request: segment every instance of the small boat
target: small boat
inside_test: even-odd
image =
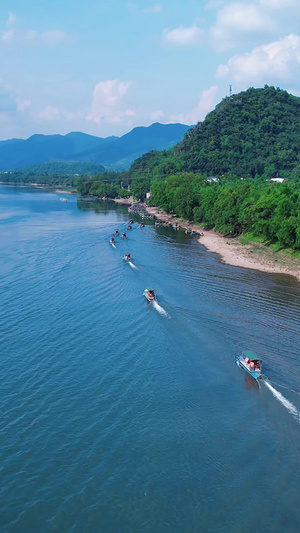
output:
[[[60,198],[60,201],[63,202],[67,202],[67,199],[65,198]]]
[[[115,240],[114,237],[111,237],[110,240],[110,244],[114,244]]]
[[[143,294],[149,302],[156,300],[156,296],[154,290],[155,289],[150,288],[146,288],[143,292]]]
[[[127,227],[127,230],[131,230],[132,228],[131,224],[130,226],[129,224]]]
[[[119,235],[119,231],[117,229],[114,233],[115,236],[118,236]]]
[[[248,350],[244,350],[241,355],[236,357],[236,363],[247,372],[255,379],[260,379],[264,378],[262,371],[262,360],[252,351]]]
[[[122,238],[124,239],[128,238],[127,237],[126,233],[122,233]]]
[[[140,223],[139,226],[140,227],[144,227],[145,226],[144,223]]]
[[[125,254],[124,256],[124,260],[127,261],[131,261],[131,254],[127,253],[129,254]]]
[[[134,219],[133,221],[132,219],[128,221],[128,224],[133,224],[134,223]]]

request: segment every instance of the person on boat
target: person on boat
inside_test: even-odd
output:
[[[114,242],[114,237],[111,237],[110,242],[112,245]]]
[[[117,229],[115,232],[116,237],[118,234],[119,236],[119,231]]]
[[[127,237],[125,232],[124,234],[123,232],[122,237],[122,238],[126,238]]]
[[[252,360],[250,363],[250,371],[255,371],[255,364]]]

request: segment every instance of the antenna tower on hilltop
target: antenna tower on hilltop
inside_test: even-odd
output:
[[[232,95],[232,85],[229,85],[230,98]]]

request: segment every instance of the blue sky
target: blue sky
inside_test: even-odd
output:
[[[0,7],[0,139],[26,138],[35,133],[51,134],[56,133],[65,134],[71,131],[81,131],[102,137],[124,134],[136,126],[147,126],[154,122],[194,124],[204,119],[205,115],[229,93],[229,83],[236,93],[249,87],[278,86],[300,97],[300,10],[297,4],[299,0],[197,0],[126,1],[120,0],[2,0]]]

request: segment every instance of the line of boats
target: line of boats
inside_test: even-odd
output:
[[[267,379],[263,373],[262,364],[262,359],[259,358],[255,352],[248,350],[244,350],[241,355],[236,357],[236,362],[238,366],[244,370],[256,380]],[[143,292],[143,296],[147,299],[148,302],[152,302],[157,299],[155,291],[152,287],[146,287]],[[110,244],[115,245],[115,237],[119,236],[119,231],[115,229],[114,235],[110,239]],[[132,258],[130,253],[125,253],[123,258],[125,262],[130,262]],[[134,222],[131,218],[127,225],[127,230],[132,229],[132,225]],[[120,236],[124,239],[128,238],[125,232]],[[173,226],[174,229],[179,229],[177,222]],[[144,227],[144,223],[142,221],[139,225],[139,227]],[[194,234],[198,232],[190,231],[186,230],[186,232]],[[135,212],[134,208],[131,212],[138,213],[138,208]],[[154,224],[156,225],[160,225],[159,221]]]
[[[147,286],[143,292],[143,294],[148,301],[149,302],[156,300],[156,296],[155,292],[153,288],[148,288]],[[110,244],[115,245],[115,237],[117,237],[120,235],[119,230],[115,230],[114,234],[110,239]],[[132,258],[130,253],[125,253],[123,258],[125,262],[129,262],[133,259]],[[133,220],[129,220],[127,227],[127,229],[132,229],[132,225],[134,222]],[[122,233],[121,237],[126,240],[127,236],[126,233]],[[139,225],[139,227],[144,227],[144,223],[142,221]]]

